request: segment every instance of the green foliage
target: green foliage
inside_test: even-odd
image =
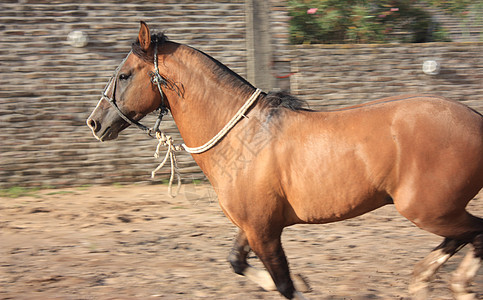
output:
[[[291,43],[295,44],[310,43],[376,43],[399,42],[427,42],[435,40],[446,40],[447,36],[437,25],[432,23],[430,14],[414,6],[416,0],[383,0],[379,1],[369,0],[289,0]]]
[[[441,10],[445,11],[445,13],[450,14],[460,19],[463,26],[466,30],[465,34],[470,34],[469,30],[472,26],[473,30],[480,27],[480,31],[479,33],[481,42],[483,39],[483,32],[481,28],[483,28],[483,1],[479,0],[478,1],[468,0],[426,0],[427,3]]]
[[[47,196],[55,195],[62,195],[69,194],[73,194],[77,193],[74,191],[70,191],[60,190],[58,191],[50,192],[45,195],[49,195]]]
[[[33,197],[40,197],[36,194],[39,190],[39,188],[32,188],[16,187],[13,187],[5,189],[0,189],[0,197],[12,198],[16,198],[28,196]]]

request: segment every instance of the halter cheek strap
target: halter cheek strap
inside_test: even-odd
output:
[[[104,92],[101,99],[106,99],[116,111],[121,118],[125,121],[131,125],[135,125],[136,126],[140,129],[142,130],[149,135],[151,135],[152,129],[149,128],[135,120],[132,119],[123,113],[116,103],[114,97],[116,89],[116,87],[115,78],[111,78],[110,82],[114,80],[114,85],[112,95],[114,96],[111,98]],[[157,127],[152,127],[155,128]]]

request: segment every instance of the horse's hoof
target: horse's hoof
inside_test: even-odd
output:
[[[454,294],[454,296],[455,300],[477,300],[476,294],[472,293],[457,293],[459,294]]]
[[[262,288],[266,291],[277,291],[277,288],[270,275],[267,271],[254,268],[254,267],[249,266],[244,270],[243,275],[245,276],[252,281],[256,283]]]
[[[308,298],[303,295],[303,294],[298,291],[297,290],[294,294],[294,299],[299,300],[309,300]]]
[[[453,293],[454,299],[459,300],[477,300],[476,294],[472,293],[467,286],[467,284],[458,282],[453,282],[451,285],[451,289]]]
[[[412,300],[427,300],[429,296],[429,292],[427,283],[423,282],[414,282],[410,285],[409,290]]]
[[[305,277],[300,274],[295,274],[291,277],[293,277],[294,286],[296,290],[296,291],[303,292],[311,292],[312,290],[309,285],[308,281]]]

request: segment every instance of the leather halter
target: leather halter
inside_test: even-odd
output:
[[[121,118],[128,123],[136,126],[143,131],[150,137],[155,138],[156,132],[160,132],[159,127],[160,124],[164,115],[168,114],[168,109],[165,104],[164,94],[161,88],[162,84],[165,88],[169,85],[168,81],[160,75],[157,62],[157,51],[158,45],[156,40],[154,46],[154,62],[155,70],[149,73],[151,77],[151,82],[156,84],[158,88],[161,98],[161,103],[157,110],[159,111],[157,119],[153,127],[150,128],[131,118],[124,113],[119,107],[116,102],[115,96],[117,81],[118,74],[120,69],[127,59],[132,52],[131,50],[121,63],[116,70],[114,74],[110,79],[102,94],[101,100],[106,99],[116,111]],[[108,91],[111,87],[112,84],[112,98],[107,95]]]
[[[174,84],[169,82],[166,78],[162,77],[159,73],[157,54],[157,39],[154,42],[154,70],[149,73],[151,77],[151,82],[157,85],[161,98],[161,103],[158,109],[159,113],[153,128],[150,128],[131,118],[124,114],[117,104],[115,98],[116,84],[119,71],[126,60],[132,52],[130,52],[117,68],[114,74],[110,79],[106,87],[103,92],[101,99],[106,99],[116,111],[123,120],[132,125],[136,126],[152,138],[157,138],[164,134],[158,129],[164,115],[169,111],[165,104],[165,98],[161,86],[175,91],[181,96],[183,92]],[[180,145],[188,152],[194,154],[202,153],[210,149],[222,139],[237,123],[258,98],[262,91],[257,88],[245,103],[233,117],[223,128],[223,129],[204,145],[197,147],[189,147],[184,144]],[[107,93],[111,88],[112,84],[112,98],[107,95]],[[161,144],[165,142],[160,139]]]

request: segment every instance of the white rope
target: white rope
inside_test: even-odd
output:
[[[152,171],[151,178],[154,178],[156,173],[164,166],[168,159],[168,157],[170,158],[171,168],[171,174],[168,187],[168,194],[173,198],[177,196],[179,192],[181,185],[181,179],[177,163],[175,152],[180,151],[182,147],[174,145],[172,137],[166,135],[161,131],[156,132],[156,137],[159,141],[154,155],[155,159],[160,157],[160,150],[161,146],[167,146],[167,151],[165,157],[155,170]],[[177,187],[176,194],[172,194],[172,185],[175,175],[177,178]]]
[[[197,154],[205,152],[211,148],[220,140],[226,135],[228,131],[234,127],[239,120],[243,117],[246,112],[257,99],[262,90],[257,89],[256,90],[234,116],[223,128],[221,131],[205,144],[201,146],[192,148],[187,146],[184,144],[181,145],[188,153]]]
[[[171,136],[166,135],[160,131],[156,131],[156,137],[159,141],[154,155],[155,158],[159,158],[161,147],[163,146],[167,147],[167,152],[163,160],[156,169],[152,171],[151,177],[154,178],[156,173],[163,167],[169,158],[171,165],[171,173],[168,188],[168,194],[173,198],[178,195],[181,185],[181,179],[177,163],[176,152],[180,151],[184,148],[187,152],[197,154],[207,151],[211,148],[229,132],[244,115],[247,111],[257,99],[261,92],[261,90],[257,89],[237,112],[231,120],[224,126],[222,130],[209,141],[201,146],[193,148],[189,147],[184,144],[179,145],[175,145]],[[177,187],[176,194],[172,194],[172,185],[175,175],[177,178]]]

